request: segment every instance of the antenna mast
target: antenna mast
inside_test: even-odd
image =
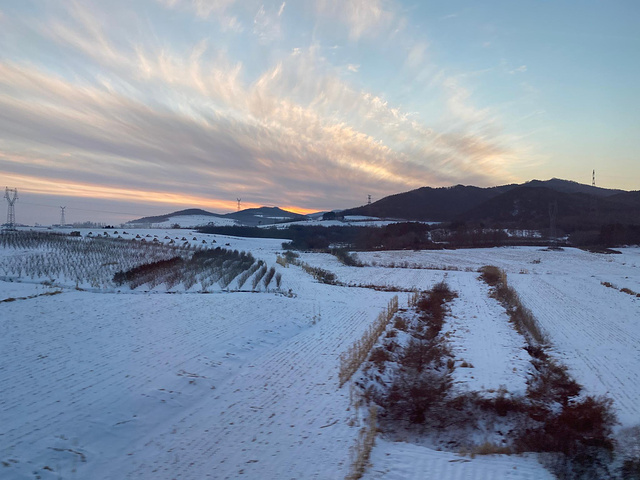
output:
[[[16,188],[11,189],[6,186],[4,198],[8,201],[8,208],[6,228],[9,230],[15,230],[15,203],[18,198],[18,192]]]
[[[63,228],[66,223],[65,218],[65,212],[66,206],[60,206],[61,212],[61,217],[60,224]]]

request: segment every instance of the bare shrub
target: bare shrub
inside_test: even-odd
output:
[[[313,276],[317,280],[322,283],[333,285],[337,284],[336,274],[318,267],[314,267],[306,263],[302,262],[298,264],[303,268],[303,270]]]
[[[344,248],[337,249],[332,249],[330,253],[336,257],[340,262],[347,266],[362,267],[363,265],[362,263],[355,254],[349,252]]]
[[[393,328],[397,330],[403,331],[407,331],[407,322],[403,317],[399,316],[397,316],[394,321]]]
[[[263,281],[265,288],[266,289],[267,289],[276,272],[274,267],[272,266],[267,272],[264,277]]]
[[[496,396],[492,398],[479,398],[476,402],[482,410],[495,412],[500,417],[504,417],[513,412],[519,413],[528,412],[529,410],[527,400],[523,397],[510,395],[505,388],[501,388]]]
[[[452,380],[448,371],[428,370],[419,371],[408,368],[401,368],[396,374],[388,391],[380,400],[387,413],[393,418],[406,420],[415,424],[421,424],[425,422],[427,413],[432,409],[443,404],[452,384]]]
[[[281,255],[277,255],[276,258],[276,263],[286,268],[288,268],[288,264],[289,265],[285,257],[279,256]]]
[[[252,289],[255,290],[263,277],[267,272],[267,267],[264,263],[256,273],[252,280]]]
[[[246,270],[239,276],[237,289],[238,288],[239,290],[246,282],[262,265],[260,262],[255,262],[257,263],[254,263]]]
[[[480,269],[481,276],[484,281],[491,286],[495,286],[502,280],[504,272],[496,266],[485,266]]]
[[[372,350],[368,360],[373,363],[376,367],[381,373],[384,369],[384,363],[390,360],[391,356],[388,350],[381,347],[377,347]]]
[[[442,368],[445,364],[444,357],[449,353],[447,348],[440,342],[434,340],[428,341],[412,338],[404,349],[398,361],[403,367],[414,370],[419,373],[428,368]]]
[[[493,443],[487,441],[482,444],[475,446],[469,451],[471,458],[473,458],[477,455],[486,455],[503,454],[509,455],[513,453],[511,448],[508,446],[500,446]]]
[[[534,376],[528,381],[527,396],[534,402],[548,404],[555,402],[563,405],[567,405],[571,399],[578,396],[583,388],[573,379],[569,376],[566,366],[559,364],[551,359],[545,354],[542,358],[532,359],[532,363],[538,374]]]
[[[395,329],[390,329],[392,330],[388,330],[385,336],[387,337],[385,338],[393,338],[397,336],[397,330]]]
[[[594,463],[602,453],[612,451],[614,446],[611,438],[612,428],[616,421],[613,411],[611,398],[587,396],[584,400],[573,402],[566,406],[557,414],[550,413],[544,419],[521,431],[515,442],[515,446],[519,452],[559,452],[566,455],[574,470],[586,466],[595,467]]]

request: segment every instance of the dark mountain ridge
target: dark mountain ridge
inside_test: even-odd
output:
[[[484,202],[509,190],[517,185],[510,185],[488,188],[483,188],[471,186],[456,185],[451,187],[441,187],[437,188],[423,187],[407,192],[388,196],[369,205],[343,210],[342,215],[366,215],[384,218],[394,218],[412,220],[435,221],[449,221],[468,210],[470,205],[474,205]]]
[[[472,223],[493,226],[520,228],[544,228],[550,225],[551,213],[557,206],[556,221],[557,226],[568,230],[594,228],[610,223],[640,223],[640,192],[607,189],[554,178],[546,181],[535,180],[519,185],[515,184],[486,188],[457,185],[453,187],[438,188],[424,187],[407,192],[386,197],[372,204],[346,210],[343,215],[364,215],[411,220]]]

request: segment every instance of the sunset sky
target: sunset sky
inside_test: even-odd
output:
[[[19,223],[58,223],[60,206],[65,204],[68,223],[87,220],[115,222],[192,207],[223,213],[235,210],[238,196],[244,207],[275,205],[303,212],[353,207],[392,194],[424,186],[474,185],[485,186],[557,177],[589,184],[595,168],[599,187],[640,190],[640,2],[611,0],[395,1],[371,0],[293,0],[270,2],[247,0],[0,0],[0,187],[17,188],[16,218]]]

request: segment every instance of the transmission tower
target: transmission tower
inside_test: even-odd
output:
[[[6,228],[9,230],[15,230],[15,203],[18,198],[18,193],[16,188],[11,189],[7,187],[5,189],[5,194],[4,198],[8,201],[8,208]]]
[[[241,198],[237,198],[237,211],[239,212],[241,208]]]
[[[66,206],[60,206],[61,212],[61,214],[60,225],[63,226],[66,224],[65,217],[65,212]]]
[[[371,201],[371,196],[369,193],[368,197],[368,201],[367,203],[369,206],[372,202]]]
[[[595,187],[596,185],[596,177],[595,170],[594,168],[592,175],[592,187]]]

